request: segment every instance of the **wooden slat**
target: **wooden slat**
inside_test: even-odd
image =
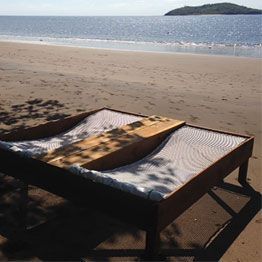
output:
[[[130,144],[135,142],[139,137],[143,137],[143,129],[147,127],[151,130],[151,126],[158,127],[160,122],[163,128],[165,122],[169,126],[171,121],[170,119],[152,116],[147,119],[128,125],[118,129],[113,130],[108,132],[103,135],[96,136],[86,140],[83,142],[76,143],[75,145],[69,146],[69,151],[62,151],[60,155],[49,161],[49,163],[55,164],[55,162],[59,162],[60,159],[64,164],[70,159],[74,158],[75,162],[81,159],[83,162],[87,156],[90,155],[90,159],[97,159],[102,154],[112,152],[123,147],[126,143]],[[181,121],[173,120],[177,125]],[[148,131],[150,130],[146,129],[147,135],[151,135]],[[69,165],[72,164],[70,160]],[[80,148],[83,146],[83,149]],[[154,130],[157,131],[157,129]]]
[[[38,158],[39,159],[46,162],[55,161],[59,159],[74,153],[75,154],[82,151],[86,149],[97,145],[102,144],[111,139],[132,133],[132,131],[137,130],[141,128],[146,126],[150,126],[160,121],[162,122],[168,120],[168,118],[156,116],[149,116],[151,117],[146,117],[139,121],[126,125],[122,127],[111,130],[98,135],[94,135],[89,137],[85,139],[71,144],[61,148],[50,151],[46,154]]]
[[[130,129],[125,128],[130,131],[120,132],[121,135],[107,137],[109,138],[101,143],[101,140],[94,146],[89,147],[84,150],[79,150],[68,156],[50,161],[48,162],[51,164],[60,167],[65,168],[73,164],[78,164],[84,167],[99,170],[106,169],[130,163],[144,156],[154,149],[169,133],[182,126],[186,122],[182,121],[164,118],[159,118],[150,125],[141,125],[137,128]]]
[[[111,153],[100,156],[92,161],[88,161],[82,165],[84,167],[88,169],[95,170],[106,170],[129,164],[130,164],[141,159],[152,152],[169,134],[180,127],[186,123],[182,121],[174,120],[170,119],[169,122],[163,123],[165,122],[158,123],[150,127],[146,127],[143,129],[141,129],[137,132],[138,138],[116,150]]]

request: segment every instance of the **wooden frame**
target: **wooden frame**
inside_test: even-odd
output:
[[[248,161],[252,154],[254,138],[247,136],[190,125],[187,125],[226,134],[230,134],[246,138],[240,145],[218,160],[193,178],[179,189],[169,194],[168,197],[158,202],[142,198],[127,192],[122,191],[103,184],[96,183],[80,176],[74,175],[66,170],[32,158],[25,158],[13,152],[0,148],[0,172],[4,174],[12,176],[22,181],[27,184],[31,184],[72,201],[78,205],[91,207],[97,209],[146,231],[146,253],[148,257],[153,257],[157,255],[159,251],[160,237],[160,232],[175,219],[206,193],[211,188],[219,183],[236,168],[240,167],[239,178],[240,183],[244,183],[247,175]],[[81,114],[20,131],[12,132],[1,137],[0,140],[9,141],[16,141],[38,139],[49,136],[53,136],[67,129],[71,128],[87,116],[100,110],[90,112]],[[122,111],[112,110],[117,112],[128,113]],[[133,114],[144,117],[143,115]],[[187,196],[190,191],[190,197]]]

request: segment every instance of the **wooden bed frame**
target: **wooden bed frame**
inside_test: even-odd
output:
[[[18,179],[25,183],[33,185],[72,201],[78,205],[91,207],[107,213],[112,216],[146,231],[146,257],[153,257],[157,255],[159,251],[160,237],[160,232],[175,219],[206,193],[209,189],[218,184],[228,175],[237,168],[239,167],[239,183],[245,183],[247,175],[248,161],[252,154],[254,137],[242,135],[195,126],[195,127],[203,129],[242,137],[246,139],[237,147],[194,177],[182,187],[168,195],[168,197],[158,202],[142,198],[130,193],[126,192],[104,185],[74,174],[59,166],[52,165],[39,159],[27,158],[11,151],[0,148],[0,172]],[[7,141],[13,141],[32,140],[56,135],[73,127],[86,117],[101,110],[101,109],[90,112],[84,113],[58,121],[50,122],[34,127],[9,133],[0,137],[0,140]],[[147,117],[146,116],[110,109],[117,112],[130,114],[143,117]],[[161,137],[162,141],[168,134],[168,132],[164,132]],[[154,147],[160,140],[153,140]],[[152,150],[151,140],[148,150]],[[136,156],[141,159],[141,154]]]

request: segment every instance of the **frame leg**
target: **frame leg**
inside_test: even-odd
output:
[[[160,232],[156,230],[150,230],[146,232],[146,258],[148,259],[152,259],[156,258],[159,253],[160,241]]]
[[[20,223],[22,231],[26,231],[27,225],[27,212],[28,196],[28,184],[24,183],[23,182],[21,189],[21,195],[22,201],[20,209],[21,219]]]
[[[246,179],[247,179],[248,165],[249,160],[245,161],[239,168],[239,171],[238,180],[240,184],[244,186],[245,185],[247,184]]]
[[[27,219],[27,213],[28,193],[28,185],[22,182],[21,182],[18,190],[16,190],[19,194],[20,197],[19,202],[18,212],[16,216],[17,219],[15,224],[13,230],[12,229],[8,238],[10,239],[9,246],[12,249],[19,250],[23,249],[27,244],[26,239]]]
[[[18,190],[20,197],[18,213],[18,218],[17,225],[12,237],[13,241],[20,241],[24,239],[27,227],[27,212],[28,194],[28,184],[21,182],[21,184],[19,190]]]

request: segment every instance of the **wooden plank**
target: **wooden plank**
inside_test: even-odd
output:
[[[160,118],[159,120],[148,126],[141,126],[137,129],[133,129],[129,132],[125,132],[119,136],[112,136],[107,140],[94,146],[88,148],[65,157],[49,161],[50,164],[60,167],[65,168],[73,164],[78,164],[86,168],[90,168],[98,170],[102,170],[130,163],[146,155],[159,145],[160,142],[171,132],[185,124],[184,120],[182,121],[164,118]]]
[[[140,125],[134,124],[131,129],[129,124],[121,129],[116,130],[116,132],[108,132],[109,136],[105,136],[106,138],[99,136],[97,140],[96,137],[91,139],[88,147],[89,140],[85,141],[85,146],[84,150],[82,150],[76,146],[76,147],[69,148],[73,150],[73,154],[62,154],[63,158],[59,157],[48,162],[56,165],[55,162],[59,162],[61,160],[64,164],[70,159],[68,163],[70,165],[72,164],[71,159],[77,162],[81,160],[85,162],[85,158],[86,160],[89,155],[91,161],[93,159],[98,159],[101,154],[105,153],[109,153],[121,148],[128,143],[129,144],[134,143],[139,137],[143,136],[143,131],[140,131],[146,127],[152,129],[149,127],[154,126],[156,129],[160,123],[168,123],[168,127],[170,124],[170,120],[165,118],[154,117],[150,117],[151,120],[147,120],[143,121],[143,125],[139,124]],[[177,123],[176,119],[174,123]],[[80,142],[78,145],[83,143]],[[154,121],[159,120],[161,121]]]
[[[39,159],[46,162],[55,161],[59,159],[74,153],[74,154],[82,151],[86,149],[106,142],[113,138],[119,137],[128,134],[145,126],[150,126],[160,121],[162,122],[168,120],[168,118],[161,117],[157,116],[149,116],[151,117],[146,117],[139,121],[126,125],[122,127],[111,130],[98,135],[94,135],[89,137],[85,139],[71,144],[61,148],[50,151],[46,154],[38,158]]]
[[[144,139],[169,129],[173,127],[177,127],[185,122],[174,120],[161,118],[160,121],[156,121],[149,125],[139,125],[139,127],[134,129],[122,128],[128,132],[119,132],[116,136],[112,135],[107,139],[103,141],[99,140],[97,142],[93,147],[91,143],[90,147],[87,146],[85,150],[78,150],[78,148],[70,155],[62,158],[56,159],[49,161],[50,164],[56,165],[61,167],[65,167],[72,164],[77,163],[81,165],[91,161],[96,160],[106,155],[121,149],[126,146],[142,141]]]

